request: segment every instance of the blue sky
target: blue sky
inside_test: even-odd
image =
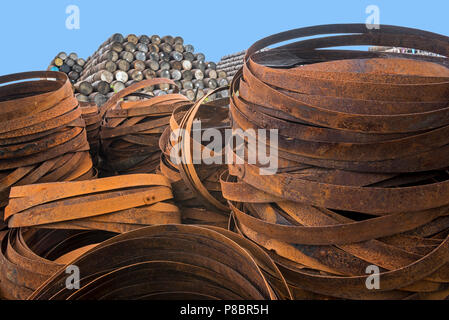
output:
[[[0,74],[46,69],[51,59],[60,51],[76,52],[82,57],[86,58],[98,48],[112,33],[120,32],[125,35],[131,33],[139,34],[179,35],[195,46],[196,51],[206,53],[207,60],[218,61],[223,55],[246,49],[255,41],[271,34],[299,27],[322,24],[358,22],[364,23],[367,17],[365,10],[368,5],[377,5],[380,10],[380,23],[419,28],[449,36],[449,1],[385,0],[345,0],[336,1],[302,0],[214,1],[195,0],[189,1],[117,0],[2,0],[0,6],[0,25],[2,45],[0,51]],[[68,30],[65,23],[67,18],[66,9],[67,5],[77,5],[80,10],[80,30]]]

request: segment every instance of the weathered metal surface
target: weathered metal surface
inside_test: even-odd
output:
[[[89,148],[87,140],[85,124],[82,118],[82,112],[73,94],[69,80],[63,73],[55,72],[30,72],[26,73],[9,75],[0,77],[0,83],[4,84],[0,90],[0,210],[6,206],[10,187],[43,182],[82,180],[92,178],[96,174],[92,166],[92,161],[88,152]]]
[[[105,178],[86,181],[38,184],[11,188],[9,203],[5,210],[5,220],[10,228],[31,227],[57,229],[94,229],[121,233],[144,226],[163,224],[175,224],[181,222],[179,210],[175,205],[168,203],[173,197],[170,183],[163,175],[139,174]]]
[[[98,107],[95,103],[80,103],[82,113],[82,117],[85,122],[87,135],[87,139],[90,147],[90,153],[92,158],[95,165],[96,166],[99,160],[100,142],[100,127],[103,120]]]
[[[79,290],[67,290],[65,284],[65,275],[63,269],[57,273],[29,297],[34,300],[50,300],[151,299],[211,299],[250,300],[273,299],[290,297],[290,293],[280,272],[268,255],[250,242],[224,229],[209,227],[171,225],[149,227],[127,233],[105,241],[72,262],[82,270]]]
[[[193,154],[192,143],[200,144],[203,142],[193,140],[197,138],[192,134],[192,125],[194,120],[200,120],[203,131],[208,128],[223,130],[230,127],[229,120],[229,99],[223,99],[205,103],[209,96],[205,96],[193,104],[189,104],[178,107],[173,113],[170,120],[170,127],[165,130],[160,139],[159,143],[162,153],[160,163],[160,170],[172,183],[175,199],[182,212],[183,223],[190,224],[201,224],[217,226],[227,228],[229,217],[229,210],[222,196],[219,181],[220,174],[226,170],[226,164],[207,164],[209,159],[203,159],[197,164],[187,164],[186,157],[190,159]],[[201,144],[201,153],[206,156],[205,146]],[[208,152],[208,157],[212,158],[217,155]],[[220,90],[227,90],[226,87]]]
[[[102,98],[102,107],[76,103],[67,78],[59,73],[31,73],[0,78],[0,82],[27,80],[0,89],[0,208],[10,202],[3,213],[10,230],[0,232],[0,298],[18,299],[72,299],[202,298],[213,299],[446,299],[449,295],[449,143],[448,132],[449,62],[447,58],[332,49],[339,46],[364,45],[408,46],[449,56],[449,38],[423,31],[382,25],[380,30],[367,30],[365,25],[328,25],[293,30],[262,39],[247,50],[243,67],[235,76],[229,89],[212,89],[225,84],[215,64],[205,62],[205,56],[197,53],[180,38],[113,35],[86,63],[81,76],[95,82],[94,91],[79,82],[76,86],[92,99]],[[261,175],[264,166],[243,161],[227,165],[192,164],[193,146],[199,146],[203,156],[224,157],[224,149],[217,154],[194,136],[194,120],[201,120],[202,129],[267,129],[278,129],[279,144],[267,143],[278,151],[278,172],[273,175]],[[100,132],[104,160],[102,164],[109,174],[156,172],[160,175],[139,174],[76,182],[47,183],[60,180],[84,180],[96,177],[85,136],[92,145],[91,151],[98,148]],[[81,290],[70,291],[65,288],[65,264],[72,262],[82,269]],[[379,267],[380,288],[371,290],[366,285],[370,267]],[[75,66],[78,56],[61,53],[53,62],[64,67]],[[123,80],[121,91],[115,94],[106,92],[105,84],[115,76]],[[268,50],[264,48],[299,37],[309,38]],[[228,57],[232,71],[240,57]],[[206,102],[213,98],[230,94],[230,98]],[[151,79],[162,74],[175,80]],[[177,92],[181,92],[197,102],[193,103]],[[179,223],[209,226],[184,226]]]
[[[278,129],[279,170],[273,175],[260,175],[261,164],[230,164],[229,175],[222,175],[222,191],[233,211],[236,230],[267,250],[283,272],[296,298],[317,299],[329,297],[351,299],[445,299],[449,294],[449,196],[448,115],[449,63],[447,58],[432,58],[346,50],[324,49],[330,47],[361,45],[386,45],[411,47],[449,56],[449,38],[418,30],[381,25],[380,30],[367,30],[365,25],[328,25],[293,30],[268,37],[257,42],[247,51],[243,67],[236,75],[231,85],[231,115],[234,129]],[[367,266],[379,266],[380,290],[369,290],[366,285]],[[261,50],[268,46],[302,37],[313,37],[266,51]],[[330,36],[312,38],[322,34]]]
[[[108,232],[96,231],[34,229],[26,228],[24,229],[14,229],[0,233],[0,299],[15,300],[25,300],[50,277],[72,260],[94,247],[103,241],[112,237],[117,234]]]
[[[153,173],[159,165],[161,151],[159,149],[159,138],[169,123],[170,116],[175,109],[182,105],[191,104],[187,98],[177,93],[156,97],[147,96],[136,101],[119,101],[123,98],[126,98],[145,88],[159,86],[165,84],[175,86],[173,81],[166,79],[152,79],[139,82],[118,93],[104,106],[105,118],[101,130],[102,150],[104,161],[101,168],[107,174],[142,173]]]

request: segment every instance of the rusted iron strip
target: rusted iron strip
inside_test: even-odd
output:
[[[446,298],[449,279],[449,237],[447,219],[449,213],[446,187],[449,180],[447,156],[447,87],[449,38],[419,30],[382,25],[381,30],[368,30],[362,25],[328,25],[293,30],[268,37],[257,42],[247,51],[243,68],[236,74],[231,85],[231,116],[234,129],[279,129],[278,144],[266,143],[278,151],[278,172],[268,176],[259,174],[264,167],[241,158],[243,164],[229,164],[230,177],[224,174],[221,179],[223,195],[229,202],[235,223],[229,226],[268,251],[283,272],[295,298],[393,299]],[[317,50],[324,48],[352,45],[399,45],[403,43],[447,56],[429,60],[421,57],[391,56],[345,50]],[[371,265],[378,266],[382,285],[379,290],[368,290],[365,283],[367,278],[365,269]],[[266,51],[261,50],[276,43],[295,39],[297,37],[313,37]],[[228,150],[236,161],[235,150]],[[322,34],[335,36],[317,37]]]
[[[267,255],[243,238],[220,229],[195,226],[170,225],[145,228],[127,233],[104,242],[73,262],[84,271],[80,282],[81,288],[75,292],[66,290],[62,282],[64,276],[62,272],[57,273],[29,298],[32,299],[94,299],[119,297],[123,299],[170,297],[175,299],[184,298],[195,299],[199,297],[210,299],[276,299],[282,297],[289,297],[290,293],[278,269]],[[279,280],[277,282],[268,282],[269,277]],[[106,290],[100,289],[106,285]]]
[[[6,206],[10,187],[42,182],[51,182],[61,180],[79,180],[92,178],[96,175],[91,158],[87,152],[89,148],[86,132],[86,125],[82,118],[82,111],[73,93],[70,82],[65,74],[57,72],[27,72],[0,77],[0,114],[0,209]]]
[[[131,86],[117,94],[111,100],[115,101],[115,106],[109,101],[105,108],[105,119],[101,129],[102,152],[105,160],[103,167],[105,172],[118,173],[150,173],[155,171],[159,163],[160,152],[158,145],[160,134],[168,126],[171,113],[180,105],[190,104],[190,100],[177,93],[135,101],[119,100],[135,93],[140,89],[158,84],[165,84],[176,85],[173,81],[166,79],[152,79],[140,82]]]
[[[199,109],[207,98],[212,94],[229,89],[226,87],[224,88],[219,88],[206,95],[193,106],[185,115],[180,124],[180,129],[182,130],[178,138],[178,142],[181,146],[180,151],[181,159],[179,167],[180,173],[184,181],[199,198],[202,199],[206,207],[208,207],[225,212],[229,210],[227,206],[223,204],[209,193],[209,191],[205,188],[196,172],[193,160],[193,150],[191,149],[192,137],[191,139],[193,122],[196,118]],[[209,153],[211,157],[215,157],[217,155]]]
[[[10,228],[41,226],[51,228],[53,224],[65,222],[69,228],[71,222],[76,224],[78,220],[95,222],[126,223],[137,225],[141,224],[145,225],[145,221],[152,221],[160,224],[166,221],[170,223],[180,223],[180,217],[179,210],[173,205],[169,206],[170,210],[161,210],[154,204],[160,204],[159,208],[164,208],[164,202],[173,199],[170,183],[165,177],[158,175],[146,175],[142,174],[107,178],[86,181],[38,184],[12,188],[9,203],[5,210],[5,219],[8,223]],[[149,220],[142,216],[152,214],[156,215]],[[137,208],[145,211],[133,210]]]
[[[15,300],[19,299],[23,300],[27,299],[30,294],[55,273],[71,261],[99,243],[115,235],[114,233],[103,232],[99,231],[89,231],[29,229],[15,229],[0,233],[0,298],[5,299]]]

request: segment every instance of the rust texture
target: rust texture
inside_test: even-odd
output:
[[[143,299],[195,299],[260,300],[285,298],[291,295],[277,267],[265,252],[250,242],[224,229],[212,227],[170,225],[148,227],[117,236],[103,242],[73,262],[83,271],[80,282],[80,290],[66,290],[65,283],[66,276],[64,270],[60,270],[42,285],[30,298],[36,300],[58,300]]]
[[[166,79],[152,79],[139,82],[116,94],[103,108],[107,109],[101,131],[102,153],[104,157],[102,168],[106,175],[137,173],[152,173],[158,168],[161,152],[159,148],[159,139],[164,130],[168,127],[171,114],[177,107],[192,103],[187,98],[180,94],[176,93],[155,97],[147,97],[143,94],[139,94],[138,90],[162,84],[175,85],[173,81]],[[139,100],[121,100],[128,97],[138,95]]]
[[[135,174],[84,181],[38,184],[12,188],[9,203],[5,210],[5,220],[10,228],[19,228],[28,227],[58,229],[76,229],[101,230],[122,233],[145,226],[163,224],[176,224],[181,222],[180,213],[177,207],[169,202],[173,197],[170,182],[163,175],[147,174]]]
[[[85,122],[86,128],[87,138],[90,148],[90,153],[95,166],[97,165],[99,160],[100,140],[100,128],[103,118],[101,117],[100,110],[96,104],[92,103],[80,102],[80,105],[82,113],[82,117]]]
[[[65,74],[57,72],[26,72],[28,73],[13,74],[0,77],[0,143],[0,216],[2,216],[3,209],[7,204],[10,187],[39,183],[59,181],[86,180],[95,177],[96,173],[92,166],[92,161],[88,151],[89,145],[87,140],[85,124],[81,116],[81,110],[72,90],[70,82]]]
[[[286,31],[260,40],[247,50],[243,66],[236,74],[229,88],[216,89],[193,103],[178,93],[177,87],[169,94],[151,98],[142,91],[151,87],[176,87],[174,80],[154,79],[138,82],[110,97],[101,107],[78,103],[66,75],[56,72],[33,72],[0,77],[0,118],[0,210],[8,229],[0,232],[0,299],[72,300],[139,299],[449,299],[449,59],[449,37],[419,30],[382,25],[379,30],[369,30],[362,24],[317,26]],[[211,150],[199,136],[208,128],[241,130],[278,129],[278,143],[268,139],[265,150],[277,151],[278,169],[274,174],[261,174],[268,168],[259,162],[250,163],[234,149]],[[409,47],[435,53],[441,56],[420,56],[338,48],[365,45]],[[66,289],[66,266],[73,264],[81,269],[80,290]],[[379,288],[368,288],[374,266],[379,270]],[[222,164],[227,150],[235,160],[233,164]],[[194,159],[196,147],[204,157],[197,164]],[[204,156],[209,160],[221,158],[220,164],[206,164]],[[240,146],[248,157],[249,149],[246,143]],[[94,170],[92,157],[102,172]],[[201,133],[194,125],[201,119]],[[214,96],[227,98],[209,101]]]
[[[198,136],[192,133],[193,120],[201,120],[201,135],[206,129],[213,128],[221,131],[224,137],[224,129],[230,128],[229,117],[229,97],[207,102],[209,97],[217,92],[229,90],[225,87],[211,92],[195,103],[181,106],[174,110],[170,120],[170,125],[161,136],[159,143],[162,153],[160,161],[160,170],[172,183],[175,200],[182,212],[183,224],[203,224],[227,228],[229,220],[229,208],[221,194],[220,175],[227,170],[227,166],[223,164],[207,164],[209,159],[219,156],[212,152],[204,153],[206,148],[203,142],[195,140]],[[206,158],[199,159],[197,165],[193,160],[193,144],[198,145],[202,155],[206,155]]]
[[[340,46],[381,45],[409,47],[449,56],[449,38],[420,30],[381,25],[380,30],[367,30],[365,25],[326,25],[293,30],[270,36],[255,43],[247,52],[244,65],[234,78],[231,87],[231,111],[233,127],[244,129],[278,129],[279,169],[275,175],[259,175],[262,165],[246,163],[229,165],[229,174],[223,174],[221,181],[223,193],[233,211],[234,229],[267,250],[283,272],[296,299],[445,299],[449,294],[449,134],[449,78],[448,59],[443,57],[426,57],[335,49]],[[369,274],[367,268],[374,265],[379,268],[380,289],[370,291],[366,285]],[[260,51],[266,47],[304,37],[310,37],[267,51]]]
[[[76,258],[102,242],[116,235],[115,233],[85,230],[61,230],[39,229],[21,228],[0,232],[0,299],[17,300],[25,300],[48,279],[72,260]]]

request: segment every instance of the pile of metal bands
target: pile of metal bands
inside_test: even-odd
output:
[[[59,270],[76,258],[100,243],[117,234],[100,231],[70,230],[55,230],[43,229],[21,228],[0,232],[0,299],[13,300],[25,300],[48,279]]]
[[[255,300],[284,298],[289,296],[289,292],[277,267],[265,253],[250,242],[226,230],[210,227],[173,225],[148,227],[114,237],[105,241],[71,263],[82,270],[79,290],[66,290],[66,275],[64,268],[58,272],[34,293],[30,298],[36,300],[92,300],[183,299],[190,300],[200,299]]]
[[[60,52],[52,61],[46,71],[59,71],[65,73],[73,84],[79,79],[82,72],[86,63],[84,59],[78,57],[78,54],[73,52],[69,54],[65,52]]]
[[[297,299],[343,298],[348,299],[445,299],[449,294],[449,73],[447,58],[387,54],[388,60],[383,53],[332,49],[339,46],[379,45],[409,47],[449,56],[449,38],[420,30],[381,25],[380,30],[367,30],[366,25],[325,25],[294,30],[274,35],[257,42],[248,50],[243,69],[235,76],[231,89],[231,115],[234,129],[278,129],[279,139],[268,143],[279,153],[278,171],[273,175],[261,175],[262,165],[247,163],[229,165],[230,176],[222,175],[222,190],[232,208],[238,231],[267,250],[279,266]],[[378,289],[368,290],[372,266],[378,266],[380,285]],[[309,37],[262,53],[260,49],[277,43],[305,37]]]
[[[90,147],[90,153],[95,165],[98,163],[98,157],[100,149],[100,127],[102,123],[103,119],[98,106],[94,103],[90,103],[80,102],[80,105],[82,113],[82,117],[85,122],[87,135],[87,139]]]
[[[145,174],[135,174],[84,181],[51,183],[14,187],[11,190],[9,203],[5,210],[5,220],[10,228],[34,227],[56,229],[76,229],[101,230],[122,233],[149,225],[168,224],[174,224],[182,222],[178,208],[169,202],[173,197],[170,183],[163,175]]]
[[[139,95],[138,90],[160,84],[175,85],[173,81],[166,79],[153,79],[142,81],[127,88],[113,96],[103,107],[107,110],[101,130],[102,149],[103,159],[102,169],[108,173],[113,174],[140,173],[152,173],[158,168],[161,152],[159,148],[159,139],[161,135],[168,126],[171,114],[178,106],[191,105],[190,100],[178,93],[169,94],[157,97],[153,97],[140,94],[143,98],[136,101],[120,101],[130,95]]]
[[[74,85],[77,97],[80,101],[93,102],[100,106],[116,93],[135,83],[145,79],[166,78],[173,80],[179,89],[181,94],[192,100],[203,97],[206,93],[220,86],[225,86],[229,85],[226,72],[216,70],[216,64],[212,62],[207,62],[204,53],[194,53],[194,46],[184,43],[183,37],[163,36],[165,37],[129,34],[126,38],[122,34],[116,33],[103,43],[93,55],[88,58],[79,77],[79,81]],[[158,96],[172,93],[173,89],[164,84],[164,86],[152,87],[145,92],[153,96]],[[61,59],[53,61],[62,63]],[[77,75],[71,72],[71,76]]]
[[[86,136],[85,124],[82,118],[78,102],[74,96],[70,82],[65,74],[57,72],[30,72],[0,77],[0,133],[0,217],[3,217],[2,210],[7,204],[9,191],[12,186],[20,186],[29,184],[59,181],[85,180],[94,177],[96,173],[92,167],[92,161],[88,151],[89,147]]]
[[[163,153],[160,160],[160,170],[172,183],[175,201],[182,211],[183,224],[201,224],[217,226],[227,228],[230,210],[221,194],[221,188],[219,180],[222,173],[227,170],[222,153],[225,145],[220,146],[222,150],[206,150],[206,146],[200,141],[206,129],[217,129],[224,137],[224,130],[230,128],[229,117],[229,97],[205,103],[209,96],[226,90],[229,88],[221,88],[210,93],[195,103],[181,106],[174,111],[170,120],[170,125],[161,136],[160,147]],[[200,152],[201,159],[193,158],[194,144]],[[201,128],[194,128],[194,121],[200,121]]]

